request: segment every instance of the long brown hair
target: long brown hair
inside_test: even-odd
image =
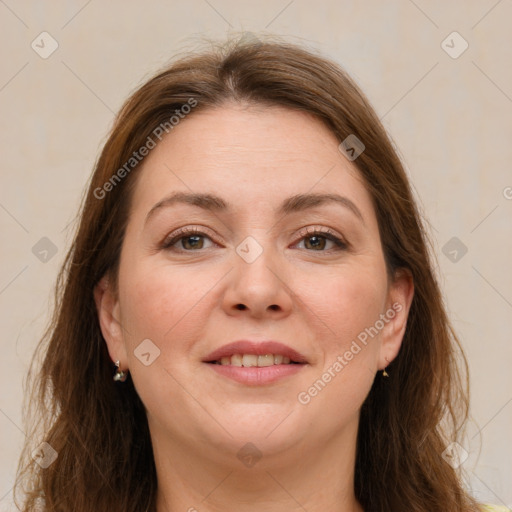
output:
[[[465,492],[456,471],[441,456],[447,444],[457,440],[467,416],[468,400],[467,362],[447,315],[433,267],[431,246],[404,169],[383,126],[359,87],[337,64],[303,47],[271,39],[241,43],[232,40],[180,58],[141,86],[123,105],[100,155],[80,209],[79,226],[56,283],[54,315],[34,355],[28,376],[32,386],[27,400],[32,416],[25,418],[29,434],[19,463],[17,489],[24,493],[23,512],[36,510],[38,499],[44,498],[44,506],[38,510],[92,512],[107,510],[129,512],[154,511],[157,482],[151,443],[144,407],[130,378],[121,386],[111,381],[114,370],[99,325],[92,289],[108,273],[116,290],[118,266],[138,165],[129,159],[152,139],[158,126],[172,132],[170,117],[186,105],[194,105],[192,112],[217,107],[231,100],[303,110],[322,120],[340,141],[353,134],[365,144],[365,151],[354,161],[371,196],[376,213],[388,271],[391,276],[399,267],[411,270],[415,290],[401,350],[388,369],[389,379],[378,375],[361,410],[355,469],[355,495],[366,511],[457,512],[478,510],[476,502]],[[32,450],[44,440],[59,455],[46,469],[32,460]],[[41,367],[33,377],[38,354],[42,355]]]

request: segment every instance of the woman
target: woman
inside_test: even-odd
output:
[[[26,445],[18,476],[27,478],[25,510],[72,511],[292,511],[475,511],[481,508],[464,490],[446,450],[456,442],[467,411],[467,394],[455,360],[460,348],[446,313],[427,249],[428,242],[405,172],[389,139],[364,95],[336,64],[293,45],[272,42],[232,43],[181,59],[142,85],[123,106],[97,163],[83,206],[79,228],[58,280],[56,311],[43,346],[44,362],[34,386],[42,424],[38,450]]]

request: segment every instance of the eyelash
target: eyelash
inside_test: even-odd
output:
[[[299,242],[306,238],[319,237],[332,241],[337,247],[330,250],[310,251],[308,252],[327,252],[343,250],[347,250],[350,245],[337,236],[329,229],[321,230],[323,229],[314,228],[310,231],[308,227],[307,230],[302,232],[298,241]],[[160,248],[167,250],[173,250],[179,252],[194,252],[201,251],[201,248],[196,251],[192,250],[181,249],[177,250],[171,247],[181,240],[189,237],[196,236],[206,237],[212,239],[207,234],[194,227],[195,228],[182,228],[163,241]]]

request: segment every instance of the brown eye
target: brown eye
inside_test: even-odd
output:
[[[327,243],[327,238],[322,236],[315,235],[304,237],[306,249],[307,248],[311,248],[315,250],[324,249]]]
[[[163,242],[161,246],[162,249],[191,252],[205,248],[205,244],[204,239],[212,240],[207,235],[194,228],[195,229],[182,229],[172,235]],[[179,245],[174,248],[175,245]]]
[[[201,240],[203,236],[196,235],[192,235],[194,236],[181,237],[182,243],[182,247],[185,249],[199,249],[203,248],[204,243],[205,242]]]
[[[315,230],[307,232],[299,241],[304,241],[305,249],[320,252],[328,252],[329,248],[325,249],[329,242],[334,243],[334,250],[340,250],[347,249],[348,245],[330,231]]]

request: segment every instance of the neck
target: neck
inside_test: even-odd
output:
[[[212,451],[197,449],[198,443],[191,445],[173,440],[152,428],[152,440],[158,479],[157,512],[174,512],[180,510],[190,512],[225,512],[225,510],[275,512],[292,512],[299,511],[318,512],[327,510],[335,512],[364,512],[354,495],[354,472],[357,425],[351,425],[338,437],[326,440],[314,446],[303,445],[279,454],[265,446],[260,460],[248,458],[245,465],[237,456],[226,456],[224,450]],[[247,448],[250,456],[253,449]]]

